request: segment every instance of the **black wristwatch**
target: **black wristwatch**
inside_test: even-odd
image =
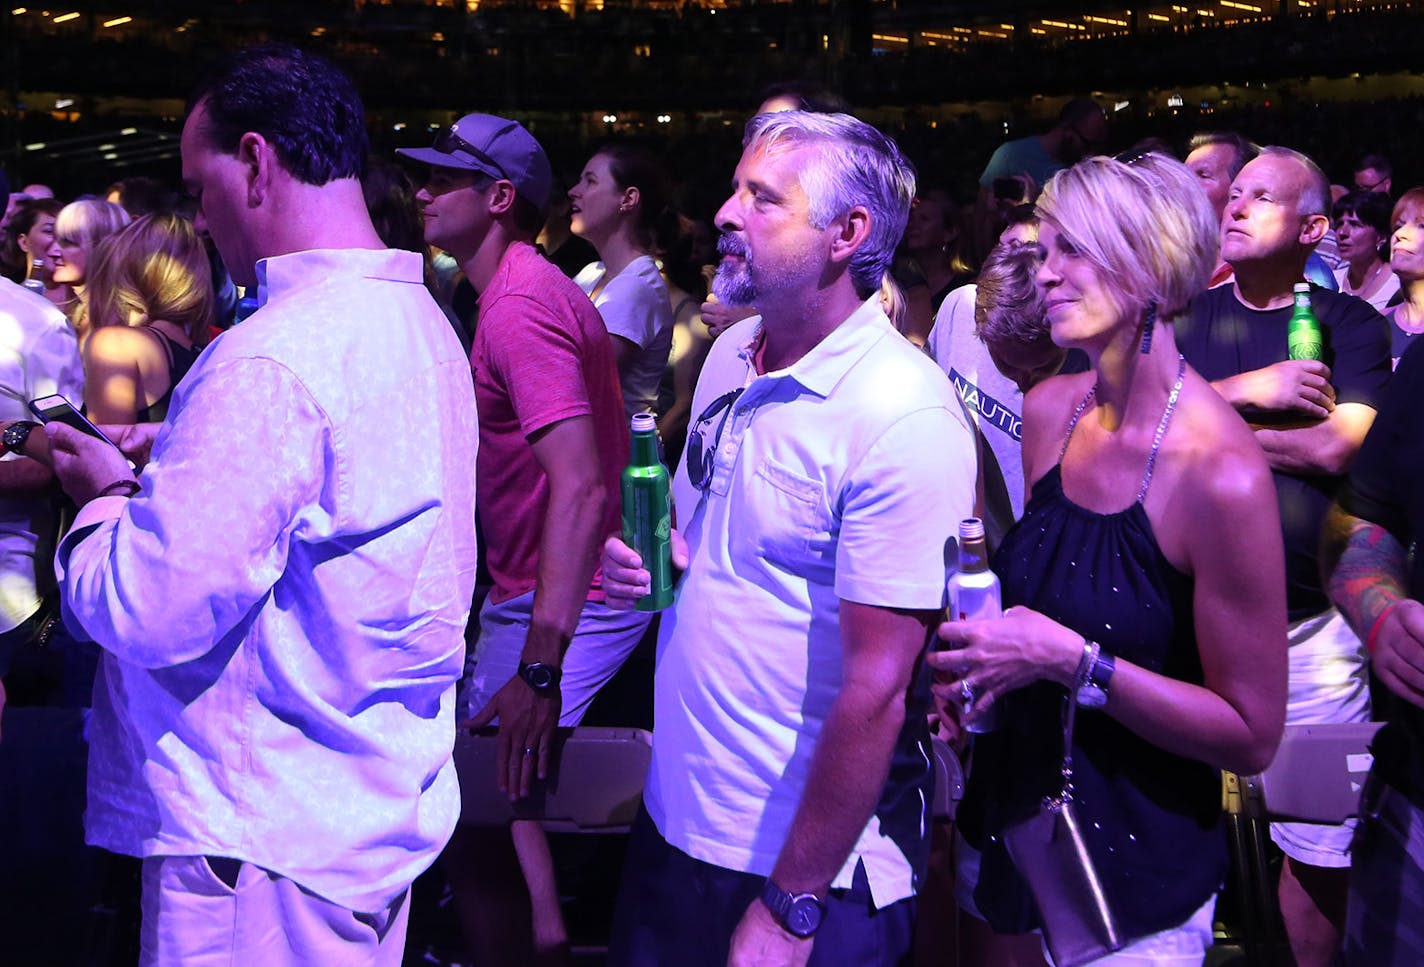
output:
[[[812,936],[820,926],[825,916],[825,903],[813,894],[792,894],[779,888],[769,877],[763,889],[762,901],[780,925],[795,937],[804,939]]]
[[[518,669],[519,675],[527,685],[539,695],[547,696],[555,692],[558,688],[561,677],[561,670],[559,666],[541,662],[525,663],[521,662]]]
[[[0,441],[3,445],[4,452],[20,452],[31,432],[41,424],[33,421],[19,421],[8,425],[0,436]]]

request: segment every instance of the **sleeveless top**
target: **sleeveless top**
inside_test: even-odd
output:
[[[169,370],[169,386],[160,398],[147,406],[137,409],[135,423],[162,422],[166,419],[168,408],[174,389],[202,352],[202,348],[198,346],[185,347],[157,329],[144,326],[145,330],[155,336],[163,347],[168,360]]]
[[[1162,554],[1143,506],[1159,447],[1181,387],[1184,362],[1156,435],[1136,501],[1125,510],[1104,515],[1076,505],[1062,492],[1061,461],[1078,419],[1094,395],[1092,389],[1079,405],[1066,434],[1059,460],[1034,486],[1023,517],[1009,532],[993,558],[993,570],[1001,577],[1004,606],[1025,605],[1101,644],[1102,651],[1174,679],[1201,685],[1203,678],[1194,630],[1191,578],[1174,568]],[[1172,754],[1146,741],[1101,711],[1080,710],[1076,717],[1073,758],[1075,810],[1110,905],[1127,937],[1138,937],[1180,925],[1219,888],[1228,870],[1228,845],[1223,824],[1219,771],[1203,763]],[[958,814],[964,837],[984,854],[974,898],[981,913],[998,932],[1022,933],[1039,925],[1030,892],[1012,864],[1000,836],[1004,828],[1037,812],[1042,799],[1061,790],[1063,686],[1040,680],[1003,698],[1000,730],[976,737],[966,796]]]

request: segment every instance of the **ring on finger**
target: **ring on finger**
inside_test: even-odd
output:
[[[535,748],[529,747],[525,747],[523,754],[526,758],[535,756],[537,751]]]
[[[972,708],[977,698],[974,687],[970,684],[969,679],[965,678],[960,680],[960,690],[963,706],[966,711]]]

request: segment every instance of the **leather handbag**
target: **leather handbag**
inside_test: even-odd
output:
[[[1105,895],[1095,864],[1086,847],[1074,809],[1072,778],[1072,734],[1076,703],[1076,687],[1068,694],[1064,716],[1064,756],[1062,766],[1063,787],[1057,796],[1044,798],[1037,813],[1004,829],[1004,841],[1013,863],[1030,888],[1039,912],[1045,943],[1056,967],[1077,967],[1120,949],[1130,941],[1122,935]]]

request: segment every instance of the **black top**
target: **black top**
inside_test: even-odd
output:
[[[160,398],[147,406],[139,409],[136,415],[135,423],[161,422],[165,420],[173,392],[175,388],[202,352],[202,346],[184,347],[159,330],[152,327],[143,328],[157,338],[163,347],[168,359],[169,369],[169,386]]]
[[[1353,466],[1342,501],[1349,513],[1384,527],[1407,549],[1424,538],[1424,420],[1424,352],[1416,342],[1401,360],[1372,427]],[[1375,769],[1384,780],[1405,794],[1414,805],[1424,808],[1424,711],[1392,695],[1385,715],[1376,707],[1376,716],[1389,722],[1376,736],[1372,745]],[[1424,600],[1424,557],[1416,549],[1408,566],[1408,594],[1416,600]]]
[[[1009,532],[992,563],[1001,580],[1004,606],[1024,604],[1100,643],[1102,651],[1181,681],[1203,682],[1194,631],[1191,579],[1174,568],[1161,553],[1142,503],[1149,474],[1135,503],[1118,513],[1100,514],[1076,505],[1064,494],[1058,465],[1035,483],[1022,520]],[[1074,729],[1074,807],[1112,909],[1127,936],[1138,937],[1181,924],[1219,887],[1228,870],[1228,852],[1222,819],[1219,772],[1207,765],[1162,751],[1101,712],[1081,710]],[[1042,799],[1061,788],[1062,714],[1067,692],[1057,684],[1041,681],[1004,697],[999,731],[976,737],[966,798],[957,815],[967,840],[984,853],[974,901],[996,931],[1021,933],[1039,924],[1032,900],[999,838],[1005,827],[1036,812]]]
[[[1241,304],[1231,284],[1206,291],[1195,300],[1189,317],[1177,321],[1177,344],[1189,362],[1206,380],[1213,381],[1259,369],[1287,359],[1287,333],[1292,305],[1260,312]],[[1312,307],[1324,330],[1325,363],[1330,367],[1337,403],[1362,403],[1376,408],[1391,375],[1390,324],[1367,302],[1312,285]],[[1318,549],[1323,518],[1344,481],[1344,476],[1291,474],[1272,470],[1281,515],[1286,556],[1287,604],[1291,621],[1317,615],[1329,606],[1318,570]],[[1242,413],[1250,422],[1261,425],[1299,420],[1300,415],[1251,410]]]

